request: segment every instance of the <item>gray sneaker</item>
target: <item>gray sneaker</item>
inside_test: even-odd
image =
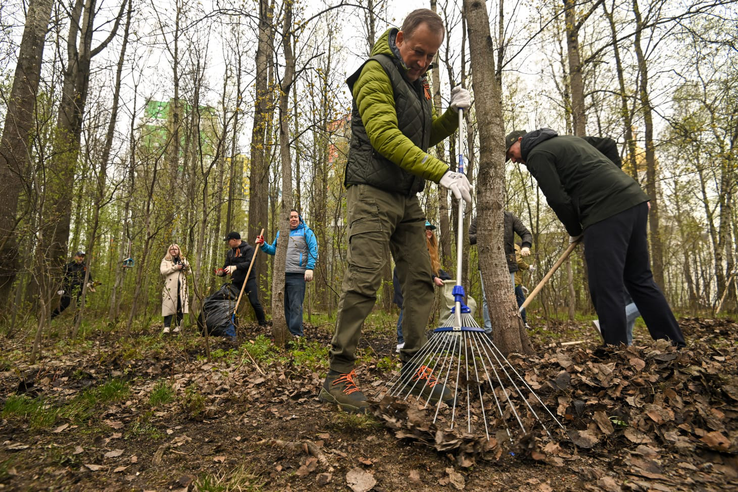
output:
[[[361,391],[358,387],[354,379],[356,376],[355,369],[348,373],[340,373],[336,371],[330,370],[321,389],[319,396],[320,401],[337,404],[343,410],[353,413],[365,413],[369,405],[365,395]]]

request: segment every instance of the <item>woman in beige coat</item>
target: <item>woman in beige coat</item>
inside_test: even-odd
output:
[[[172,318],[176,314],[177,320],[173,332],[178,333],[185,313],[188,313],[188,295],[187,288],[186,273],[189,268],[189,264],[182,254],[178,244],[173,244],[169,246],[167,253],[160,263],[160,272],[165,278],[162,294],[162,315],[164,318],[164,325],[163,334],[169,334]]]

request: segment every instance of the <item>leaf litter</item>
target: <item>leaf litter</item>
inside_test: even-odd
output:
[[[95,351],[66,354],[0,373],[0,385],[5,399],[17,392],[19,372],[40,398],[65,402],[114,377],[126,380],[132,390],[126,400],[100,409],[99,417],[81,422],[60,415],[48,428],[30,427],[28,420],[3,418],[0,434],[4,456],[15,457],[9,473],[0,476],[0,484],[11,487],[106,488],[178,489],[183,486],[171,477],[204,475],[234,481],[245,475],[264,490],[434,490],[440,487],[452,490],[727,490],[738,488],[738,370],[734,338],[738,325],[726,320],[683,319],[680,323],[690,343],[680,352],[666,344],[649,341],[626,349],[603,349],[595,343],[539,348],[537,357],[510,357],[513,364],[567,430],[547,435],[539,426],[511,441],[500,418],[491,419],[491,439],[484,438],[479,418],[471,429],[449,428],[447,419],[436,422],[416,401],[380,400],[382,383],[392,378],[378,363],[380,355],[394,352],[393,335],[367,335],[362,344],[374,356],[358,368],[360,383],[374,403],[374,421],[387,429],[355,422],[329,405],[320,404],[316,397],[324,373],[283,358],[268,365],[260,362],[263,375],[250,364],[219,360],[208,363],[195,357],[203,352],[179,349],[176,344],[131,360],[122,356],[113,343],[101,341]],[[176,394],[171,402],[153,409],[147,401],[157,381],[166,381]],[[328,343],[330,337],[306,325],[307,333]],[[49,449],[61,450],[51,462]]]

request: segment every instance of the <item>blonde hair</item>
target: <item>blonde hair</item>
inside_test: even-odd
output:
[[[430,257],[432,272],[434,275],[438,276],[440,269],[440,263],[438,251],[438,244],[435,235],[432,231],[430,237],[426,236],[427,247]]]
[[[179,257],[182,261],[183,262],[185,262],[185,259],[182,250],[178,244],[173,243],[167,247],[167,251],[164,257],[164,259],[168,261],[172,261],[174,259],[173,258],[169,251],[172,247],[176,247],[179,251],[180,252]]]

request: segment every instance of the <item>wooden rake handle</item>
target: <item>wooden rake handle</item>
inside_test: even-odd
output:
[[[536,296],[547,282],[570,255],[579,243],[581,239],[570,244],[550,270],[543,278],[530,294],[520,307],[518,312],[522,312]]]
[[[239,294],[236,305],[235,304],[234,314],[236,314],[243,294],[245,286],[247,282],[254,263],[258,252],[260,248],[256,247],[246,275]],[[264,230],[263,228],[258,236],[263,236]]]

